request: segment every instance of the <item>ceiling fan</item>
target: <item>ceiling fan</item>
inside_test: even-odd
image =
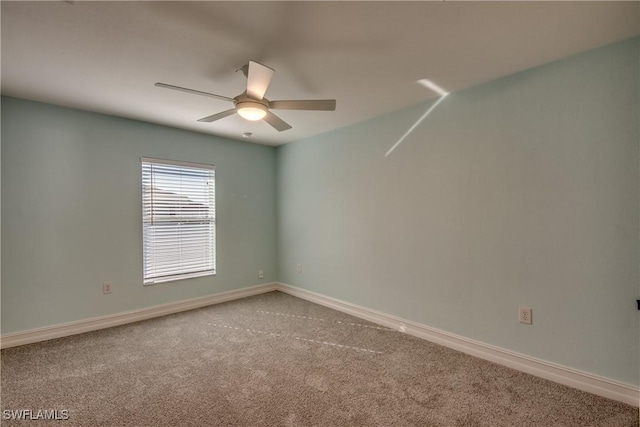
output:
[[[270,111],[271,109],[292,110],[309,110],[334,111],[336,107],[336,100],[277,100],[271,101],[264,97],[274,72],[274,70],[264,65],[254,61],[250,62],[241,68],[247,79],[247,87],[246,91],[233,98],[158,82],[154,86],[200,95],[207,96],[222,100],[233,102],[234,108],[199,119],[198,122],[212,122],[237,113],[245,119],[252,121],[263,119],[276,130],[281,131],[291,129],[290,125]]]

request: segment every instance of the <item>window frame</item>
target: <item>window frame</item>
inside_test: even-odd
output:
[[[215,276],[217,272],[216,257],[217,259],[216,246],[217,229],[216,218],[216,170],[215,165],[147,157],[140,157],[141,169],[142,235],[143,277],[143,285],[147,286],[156,284],[183,280],[198,277]],[[147,235],[153,226],[153,196],[154,192],[145,189],[145,173],[152,177],[156,172],[152,171],[154,165],[171,167],[191,169],[203,174],[208,173],[212,183],[212,189],[201,192],[209,198],[206,211],[208,219],[203,221],[190,219],[186,222],[182,216],[176,222],[174,230],[184,231],[189,228],[181,226],[188,224],[210,224],[209,230],[203,230],[203,240],[210,248],[202,250],[205,254],[210,250],[211,260],[203,263],[211,267],[204,270],[185,269],[174,274],[154,275],[150,271],[158,271],[157,267],[149,268],[148,263],[148,251],[158,251],[158,244],[149,250],[148,245],[153,245],[155,238]],[[176,244],[183,244],[182,237],[176,239]],[[177,192],[178,197],[186,196],[182,193]],[[180,191],[184,190],[181,180]],[[165,220],[167,225],[173,222]],[[169,169],[164,174],[169,175]],[[181,178],[187,174],[180,174]],[[150,196],[152,201],[147,201]],[[205,194],[209,191],[213,194]],[[151,168],[147,172],[146,168]]]

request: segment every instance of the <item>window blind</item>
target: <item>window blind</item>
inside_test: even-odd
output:
[[[143,256],[143,268],[144,284],[149,284],[215,274],[215,166],[146,158],[142,158]]]

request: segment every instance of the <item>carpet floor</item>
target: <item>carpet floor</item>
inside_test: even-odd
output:
[[[33,425],[80,426],[522,426],[638,426],[638,409],[485,361],[276,291],[253,297],[104,330],[3,350],[1,356],[1,410],[31,409],[35,417],[38,410],[68,410],[67,421],[32,421]],[[3,425],[29,425],[27,421],[3,420]]]

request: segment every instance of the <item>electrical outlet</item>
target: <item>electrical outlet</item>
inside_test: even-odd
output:
[[[300,263],[298,263],[296,269],[297,273],[302,273],[302,264]]]
[[[519,307],[519,322],[522,323],[531,325],[532,323],[532,312],[531,308],[527,307]]]
[[[263,270],[259,270],[258,274],[258,278],[261,279],[265,278],[264,277],[264,275]]]
[[[104,282],[103,285],[103,294],[108,294],[112,293],[112,283],[110,282]]]

